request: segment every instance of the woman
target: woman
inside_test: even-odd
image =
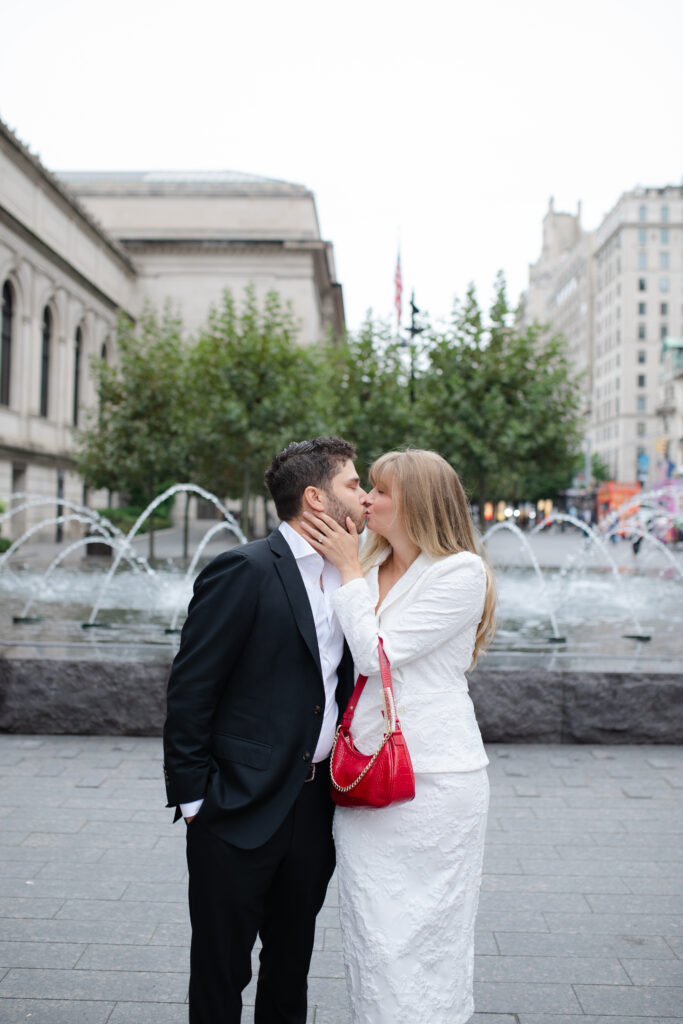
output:
[[[384,734],[377,640],[381,636],[391,667],[397,709],[417,780],[415,800],[381,809],[338,807],[335,824],[343,947],[353,1024],[466,1024],[473,1012],[473,944],[489,793],[486,757],[464,675],[492,634],[495,594],[489,570],[476,552],[475,533],[465,494],[455,471],[435,452],[413,450],[388,453],[377,460],[369,471],[373,489],[365,498],[369,538],[359,559],[357,531],[347,519],[348,533],[327,516],[307,516],[305,525],[311,545],[339,568],[342,583],[332,600],[359,672],[369,677],[355,712],[352,729],[356,745],[365,755],[375,752]]]

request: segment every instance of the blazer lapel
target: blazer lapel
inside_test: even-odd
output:
[[[289,546],[277,528],[267,539],[270,547],[275,556],[274,563],[281,580],[299,630],[311,653],[322,679],[322,671],[316,629],[307,592],[297,564]]]
[[[405,594],[433,560],[422,551],[415,560],[393,586],[388,592],[378,610],[378,614],[383,613],[392,604],[398,599]]]

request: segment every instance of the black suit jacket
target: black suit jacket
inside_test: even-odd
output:
[[[320,735],[325,699],[316,632],[308,596],[292,551],[278,529],[264,540],[256,541],[217,556],[198,576],[168,683],[166,720],[164,728],[164,770],[169,807],[176,806],[176,820],[180,815],[179,804],[205,797],[199,813],[206,826],[225,840],[246,849],[262,845],[281,824],[301,789]],[[342,712],[353,690],[352,660],[345,644],[336,696]]]

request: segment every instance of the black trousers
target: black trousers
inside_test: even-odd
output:
[[[304,785],[285,821],[263,846],[248,851],[224,842],[203,826],[201,817],[187,826],[187,856],[189,872],[189,900],[192,929],[189,1001],[189,1024],[240,1024],[243,991],[251,978],[251,952],[258,933],[262,939],[254,1018],[255,1024],[305,1024],[307,1013],[307,978],[314,941],[316,916],[322,905],[335,862],[332,828],[333,804],[329,795],[329,761],[318,765],[315,778]]]

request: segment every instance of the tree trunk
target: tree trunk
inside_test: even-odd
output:
[[[269,514],[268,504],[269,500],[268,496],[264,494],[262,498],[263,504],[264,535],[267,536],[269,532],[268,516]]]
[[[242,500],[241,503],[240,526],[245,536],[249,537],[249,511],[250,489],[250,475],[249,468],[246,464],[244,468]]]
[[[183,563],[184,567],[187,567],[188,561],[189,537],[189,509],[191,497],[191,494],[188,490],[185,494],[185,505],[183,521]]]
[[[149,517],[148,521],[149,525],[148,538],[149,538],[148,555],[148,560],[151,565],[155,556],[154,543],[155,539],[154,532],[154,514],[152,513]],[[153,501],[155,496],[153,488],[148,495],[148,504]]]
[[[479,478],[478,483],[479,522],[480,528],[480,532],[483,536],[487,528],[487,523],[484,516],[484,512],[486,500],[486,475],[482,474]]]

